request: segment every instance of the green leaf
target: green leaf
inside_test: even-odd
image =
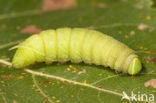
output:
[[[16,50],[8,51],[8,49],[30,36],[31,35],[19,33],[21,29],[29,25],[35,25],[39,28],[44,30],[49,29],[54,29],[62,27],[73,27],[92,28],[107,34],[122,42],[127,45],[131,48],[134,49],[139,56],[143,65],[143,69],[139,75],[133,76],[128,75],[120,73],[115,73],[115,71],[108,68],[102,66],[90,65],[82,63],[78,64],[74,64],[70,62],[63,64],[55,63],[48,65],[43,63],[32,66],[25,70],[16,70],[7,66],[3,65],[0,66],[0,103],[49,103],[47,102],[54,103],[106,103],[133,102],[138,102],[136,101],[129,101],[125,100],[121,101],[123,90],[131,97],[131,91],[138,95],[146,93],[149,100],[150,94],[156,95],[156,90],[151,87],[145,87],[144,84],[147,81],[151,79],[156,78],[156,63],[147,62],[144,58],[144,56],[156,57],[156,14],[156,10],[155,6],[152,6],[150,0],[105,0],[95,0],[87,1],[79,0],[79,5],[73,8],[62,10],[51,11],[41,14],[37,13],[40,11],[42,0],[1,0],[0,2],[0,58],[5,57],[11,60]],[[139,30],[138,27],[142,23],[149,27],[143,30]],[[107,6],[99,6],[103,1]],[[83,70],[87,72],[80,74],[78,73]],[[141,102],[146,102],[146,98]],[[153,53],[146,53],[150,51]]]

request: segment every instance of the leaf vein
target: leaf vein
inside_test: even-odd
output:
[[[106,92],[107,93],[116,95],[122,97],[123,95],[123,94],[110,90],[102,88],[99,88],[90,84],[87,84],[75,81],[63,78],[64,77],[54,76],[56,75],[51,75],[39,72],[34,71],[29,69],[25,69],[26,72],[36,75],[40,76],[45,77],[53,78],[61,81],[65,81],[70,83],[79,85],[94,89],[98,90],[99,91]]]
[[[29,10],[31,11],[27,11],[18,13],[12,13],[4,14],[0,15],[0,20],[1,20],[9,18],[13,18],[25,16],[37,14],[39,10]]]
[[[35,86],[39,89],[41,94],[46,98],[48,98],[48,100],[50,103],[54,103],[43,91],[39,86],[36,81],[35,76],[36,75],[32,74],[32,78]]]
[[[0,93],[0,95],[1,95],[4,102],[5,103],[7,103],[7,101],[4,95],[4,93]]]

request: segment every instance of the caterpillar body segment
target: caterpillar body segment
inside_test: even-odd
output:
[[[82,62],[83,58],[82,59],[83,51],[83,46],[86,34],[87,34],[88,30],[89,29],[85,29],[75,28],[72,30],[72,33],[70,41],[70,51],[69,49],[70,53],[69,56],[70,54],[70,60],[75,63],[79,63]],[[78,41],[80,42],[75,42]]]
[[[25,40],[23,43],[21,43],[16,52],[13,58],[12,64],[13,63],[13,68],[23,68],[37,62],[41,62],[52,63],[53,61],[64,62],[70,61],[74,63],[84,62],[90,64],[102,65],[106,67],[109,67],[116,70],[117,71],[125,73],[129,73],[130,75],[134,75],[140,71],[142,67],[140,62],[137,56],[132,49],[129,48],[124,44],[107,35],[97,31],[80,28],[58,28],[60,29],[52,30],[48,30],[44,31],[37,35],[34,35]]]
[[[47,30],[45,31],[44,31],[40,33],[40,37],[42,38],[44,47],[45,55],[45,61],[47,64],[52,63],[52,62],[57,60],[57,40],[56,31],[54,30]]]
[[[70,59],[69,55],[70,51],[69,53],[70,47],[70,46],[71,31],[73,31],[69,28],[67,28],[65,29],[61,28],[56,30],[57,36],[57,61],[62,62],[70,61],[68,60]]]
[[[99,40],[98,39],[102,38],[104,36],[102,34],[96,31],[90,30],[86,33],[86,36],[84,38],[84,42],[83,40],[81,55],[82,53],[81,57],[82,55],[82,61],[86,62],[84,63],[92,64],[92,62],[93,64],[92,59],[93,61],[92,56],[94,52],[92,52],[94,48],[95,43]]]

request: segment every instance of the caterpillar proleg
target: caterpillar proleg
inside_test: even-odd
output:
[[[140,61],[134,51],[124,44],[107,35],[97,31],[80,28],[59,28],[55,30],[46,30],[37,35],[33,35],[26,39],[24,42],[20,43],[18,48],[13,58],[12,63],[14,68],[23,68],[32,64],[34,64],[37,62],[42,62],[51,63],[55,61],[61,62],[65,62],[70,61],[74,63],[77,63],[84,62],[89,64],[102,65],[106,67],[110,67],[110,68],[120,72],[127,73],[131,75],[133,75],[139,72],[142,68],[141,62]]]

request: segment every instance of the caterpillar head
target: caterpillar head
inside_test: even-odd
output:
[[[142,66],[140,61],[137,57],[133,59],[128,68],[128,72],[130,75],[134,75],[139,72],[140,72],[140,71],[142,68]]]

